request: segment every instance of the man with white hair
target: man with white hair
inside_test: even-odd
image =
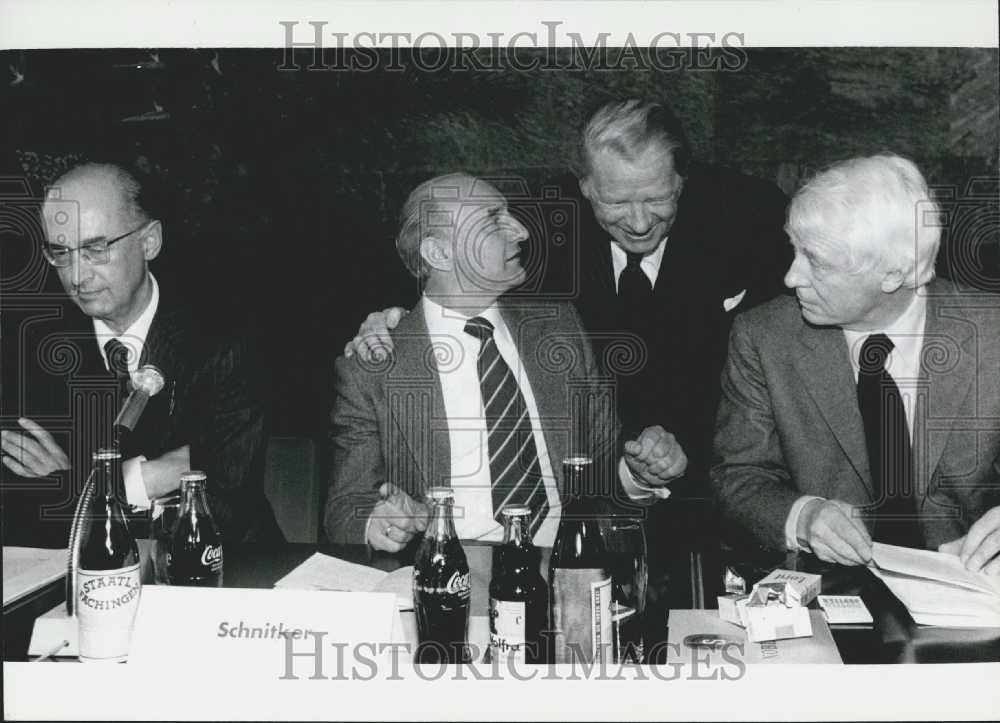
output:
[[[722,167],[695,162],[683,126],[665,103],[634,99],[609,101],[594,112],[581,131],[575,158],[570,161],[575,178],[558,179],[563,195],[556,199],[560,212],[574,201],[573,217],[550,238],[538,237],[527,244],[531,257],[544,259],[539,292],[571,298],[593,345],[596,357],[615,380],[616,407],[626,433],[634,436],[647,426],[658,424],[675,435],[690,461],[686,477],[672,484],[673,499],[651,509],[648,527],[652,565],[664,563],[677,542],[694,536],[713,537],[717,526],[707,479],[719,385],[730,325],[737,314],[782,292],[781,277],[791,257],[783,228],[787,199],[775,185]],[[366,355],[393,345],[388,332],[404,313],[401,308],[371,314],[344,352]]]
[[[504,293],[524,282],[521,245],[528,232],[509,212],[505,198],[489,182],[463,173],[434,178],[415,188],[404,206],[396,247],[403,262],[422,287],[422,299],[393,331],[394,353],[381,363],[341,357],[336,362],[337,384],[330,432],[332,467],[324,524],[329,539],[337,543],[362,543],[387,552],[399,552],[425,528],[428,511],[423,497],[431,486],[451,486],[455,496],[455,527],[460,538],[502,541],[501,510],[506,503],[526,504],[532,511],[528,525],[537,546],[553,545],[565,496],[582,490],[567,490],[560,462],[579,453],[593,457],[597,488],[588,490],[621,501],[648,504],[669,494],[666,484],[685,473],[687,458],[675,439],[660,426],[650,425],[634,438],[622,437],[607,384],[603,382],[575,310],[570,304],[508,298]]]
[[[787,227],[796,256],[784,280],[798,299],[780,298],[742,315],[734,324],[723,379],[711,477],[727,518],[769,548],[811,551],[823,560],[848,565],[868,563],[873,540],[957,553],[968,569],[1000,575],[1000,304],[998,297],[933,278],[940,237],[940,214],[916,165],[896,155],[878,155],[839,162],[808,182],[791,201]]]

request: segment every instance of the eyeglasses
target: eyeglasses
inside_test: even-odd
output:
[[[119,236],[109,240],[100,240],[75,248],[71,248],[59,245],[43,244],[43,254],[48,262],[53,266],[62,268],[70,266],[72,262],[72,256],[73,252],[79,252],[81,260],[93,265],[104,265],[110,262],[110,247],[146,227],[151,222],[145,221],[139,226]]]

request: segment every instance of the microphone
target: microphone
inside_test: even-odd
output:
[[[162,390],[166,380],[161,370],[152,365],[144,365],[131,375],[132,390],[114,421],[113,426],[116,438],[120,436],[123,431],[133,432],[150,398]]]
[[[117,448],[123,432],[132,432],[145,408],[149,398],[160,392],[165,384],[165,379],[161,370],[154,365],[144,365],[131,375],[132,390],[113,423],[115,446]],[[66,583],[66,602],[67,614],[71,616],[75,615],[77,584],[76,572],[78,567],[81,541],[80,537],[86,512],[95,493],[93,478],[88,478],[77,504],[71,525],[68,546],[68,557]]]

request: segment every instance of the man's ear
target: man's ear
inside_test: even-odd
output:
[[[162,246],[162,222],[157,219],[148,224],[143,232],[142,239],[145,261],[153,261],[160,253]]]
[[[904,284],[905,276],[901,270],[897,269],[890,269],[884,273],[881,285],[881,290],[885,293],[890,294],[895,292]]]
[[[588,199],[592,199],[592,185],[588,175],[587,177],[579,178],[579,187],[584,197]]]
[[[423,238],[420,243],[420,253],[425,263],[433,269],[440,271],[450,271],[453,266],[453,261],[450,244],[441,239],[428,235]]]

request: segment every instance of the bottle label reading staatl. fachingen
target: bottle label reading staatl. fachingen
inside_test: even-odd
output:
[[[612,623],[610,611],[612,597],[611,578],[601,569],[584,569],[563,568],[554,570],[553,585],[553,626],[555,633],[555,663],[571,663],[582,658],[588,661],[599,661],[612,643]]]
[[[127,657],[132,629],[139,602],[141,589],[139,564],[114,570],[78,570],[78,584],[77,609],[80,637],[79,646],[81,659],[87,660],[120,661]]]

